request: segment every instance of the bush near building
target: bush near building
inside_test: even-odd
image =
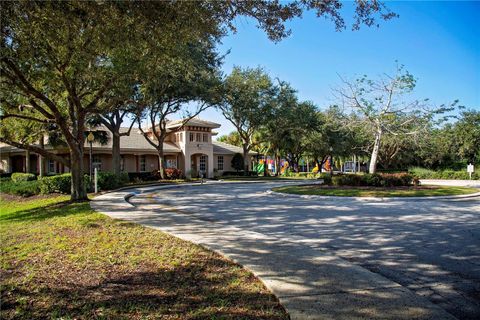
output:
[[[30,181],[35,180],[37,179],[35,175],[31,173],[20,173],[16,172],[11,175],[11,180],[14,182]]]
[[[392,174],[347,174],[337,175],[332,177],[332,184],[336,186],[363,186],[386,187],[409,186],[414,185],[418,185],[418,178],[411,174],[407,173],[396,173]]]
[[[26,197],[41,194],[49,194],[53,193],[70,194],[71,190],[71,174],[69,173],[62,174],[40,178],[36,181],[36,176],[32,174],[14,173],[11,178],[2,178],[0,184],[0,192],[15,195]],[[118,188],[125,185],[129,182],[129,177],[127,173],[123,173],[118,175],[108,172],[98,172],[98,186],[99,190],[110,190]],[[93,191],[89,176],[85,174],[84,178],[84,182],[88,191]]]
[[[40,181],[36,180],[30,181],[23,181],[15,182],[9,178],[2,178],[0,181],[0,192],[18,196],[27,197],[35,195],[40,193]]]

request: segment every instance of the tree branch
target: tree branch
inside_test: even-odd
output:
[[[20,143],[6,139],[2,137],[0,137],[0,142],[2,142],[14,147],[34,152],[48,159],[56,161],[61,163],[67,166],[68,167],[70,167],[70,163],[64,158],[48,151],[37,146]]]

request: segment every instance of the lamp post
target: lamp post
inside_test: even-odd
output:
[[[87,137],[87,140],[89,143],[90,148],[89,153],[89,164],[90,182],[92,179],[92,144],[94,140],[94,136],[92,132],[91,131]]]

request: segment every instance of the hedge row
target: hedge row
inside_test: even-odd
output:
[[[107,172],[98,172],[98,188],[101,190],[110,190],[118,188],[128,183],[129,181],[129,175],[126,173],[122,173],[118,175],[113,174],[115,173]]]
[[[468,172],[465,170],[461,171],[447,170],[435,171],[419,167],[409,168],[409,172],[416,176],[420,179],[436,179],[459,180],[466,180],[470,179]],[[480,180],[480,171],[477,167],[475,171],[472,175],[472,179],[476,180]]]
[[[0,182],[0,192],[27,197],[38,194],[58,193],[69,194],[71,191],[71,174],[68,173],[41,178],[37,180],[16,180],[5,178]],[[118,176],[109,172],[98,172],[98,186],[99,190],[108,190],[115,189],[124,185],[129,182],[128,174],[124,173]],[[88,175],[84,175],[84,183],[87,191],[93,191],[91,183]],[[25,179],[22,176],[21,179]]]
[[[30,181],[25,181],[15,182],[10,179],[11,178],[1,179],[0,186],[0,192],[15,195],[26,197],[32,196],[40,193],[40,181],[36,180]]]
[[[396,173],[394,174],[347,174],[337,175],[332,177],[332,184],[338,186],[364,186],[387,187],[418,185],[418,178],[411,174],[405,173]]]
[[[35,175],[31,173],[20,173],[16,172],[11,175],[11,180],[14,182],[30,181],[35,180],[37,179]]]

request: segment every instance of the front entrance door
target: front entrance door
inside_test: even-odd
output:
[[[206,155],[202,155],[200,156],[199,165],[199,173],[203,175],[203,177],[206,177],[207,171],[207,157]]]

